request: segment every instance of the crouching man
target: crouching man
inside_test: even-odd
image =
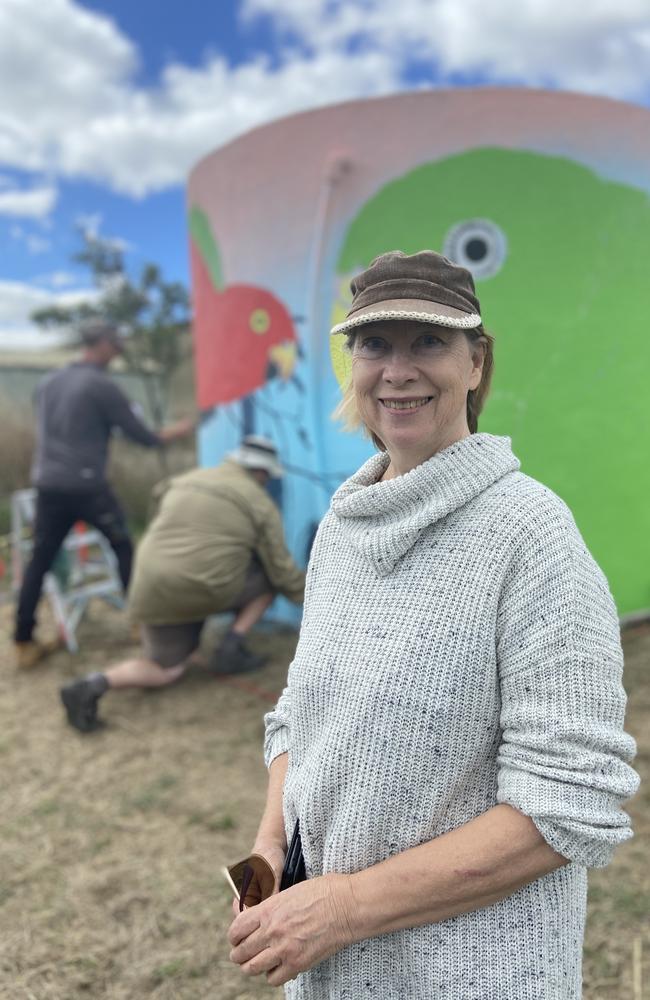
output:
[[[243,639],[279,593],[298,604],[303,600],[305,576],[287,550],[279,511],[265,488],[269,478],[283,475],[274,444],[266,439],[250,435],[219,467],[197,469],[172,479],[155,517],[138,547],[129,595],[129,612],[140,627],[144,654],[68,684],[60,692],[69,723],[82,732],[90,732],[98,726],[97,710],[99,698],[109,689],[132,687],[161,687],[179,679],[196,656],[205,619],[211,615],[226,612],[235,614],[230,628],[206,665],[214,673],[236,673],[258,669],[265,660],[248,650]]]

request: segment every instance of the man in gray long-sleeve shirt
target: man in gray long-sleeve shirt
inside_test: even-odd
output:
[[[126,437],[145,447],[158,447],[190,433],[194,425],[191,420],[180,420],[155,434],[137,416],[130,402],[106,371],[109,364],[125,348],[118,329],[109,323],[93,321],[80,330],[84,349],[81,360],[49,376],[39,385],[36,398],[37,418],[37,443],[31,479],[37,491],[33,554],[23,579],[17,607],[15,636],[17,665],[21,668],[31,667],[49,652],[49,648],[34,641],[35,614],[44,578],[69,530],[77,520],[83,521],[98,529],[106,536],[116,555],[123,587],[128,588],[133,552],[124,514],[105,478],[109,441],[113,428],[119,428]]]

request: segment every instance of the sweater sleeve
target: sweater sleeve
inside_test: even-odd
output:
[[[276,757],[290,749],[291,696],[289,686],[286,686],[274,709],[264,716],[265,731],[264,750],[264,757],[267,769]]]
[[[622,655],[616,610],[604,576],[585,547],[571,516],[564,508],[537,520],[513,563],[501,597],[497,628],[497,650],[501,692],[502,741],[498,752],[498,801],[512,806],[531,818],[550,847],[568,859],[588,867],[603,867],[610,861],[616,846],[632,836],[629,817],[620,807],[638,788],[638,777],[629,764],[635,753],[635,741],[623,731],[626,698],[622,685]]]

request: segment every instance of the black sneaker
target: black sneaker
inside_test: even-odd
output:
[[[97,716],[97,707],[100,696],[86,679],[79,679],[67,685],[60,689],[60,696],[66,711],[69,724],[83,733],[91,732],[99,728],[101,724]]]
[[[244,646],[241,641],[237,643],[227,642],[217,648],[210,659],[208,668],[214,675],[236,674],[255,671],[264,666],[268,658],[253,653]]]

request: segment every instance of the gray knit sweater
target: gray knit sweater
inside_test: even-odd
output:
[[[586,868],[607,865],[616,846],[632,835],[621,805],[637,789],[633,740],[622,731],[625,697],[621,684],[622,661],[616,612],[605,578],[589,554],[566,505],[548,489],[520,472],[508,439],[477,433],[455,444],[404,476],[378,483],[388,458],[377,454],[339,488],[320,527],[310,562],[300,639],[284,693],[266,720],[265,760],[290,751],[283,806],[288,835],[299,817],[308,874],[354,873],[466,823],[498,803],[508,803],[532,818],[548,844],[572,862],[491,906],[435,924],[391,933],[350,946],[287,985],[286,996],[295,1000],[562,1000],[581,997],[581,959],[586,897]]]

